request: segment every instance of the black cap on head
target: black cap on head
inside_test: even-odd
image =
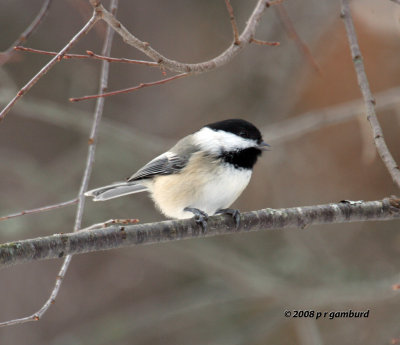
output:
[[[262,137],[260,132],[254,125],[247,121],[242,119],[229,119],[209,124],[205,126],[211,129],[216,130],[221,130],[232,133],[244,138],[254,140],[258,142],[262,142]]]

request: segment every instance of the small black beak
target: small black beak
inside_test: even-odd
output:
[[[263,141],[262,142],[258,144],[257,148],[263,151],[267,151],[271,150],[271,146]]]

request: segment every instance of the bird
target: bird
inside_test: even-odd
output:
[[[166,217],[174,219],[184,219],[194,217],[195,221],[202,227],[203,232],[207,232],[207,221],[209,216],[217,214],[227,214],[231,216],[238,228],[240,221],[240,214],[238,210],[229,208],[247,186],[250,180],[254,166],[263,151],[269,150],[270,146],[264,142],[259,129],[251,123],[243,119],[227,119],[205,125],[197,131],[182,138],[169,150],[153,159],[124,181],[115,183],[88,191],[85,195],[93,198],[93,201],[103,201],[139,192],[148,191],[156,206]]]

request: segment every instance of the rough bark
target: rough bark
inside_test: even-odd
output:
[[[7,243],[0,245],[0,267],[37,260],[61,258],[67,255],[78,254],[129,246],[149,244],[186,239],[254,231],[293,228],[303,229],[309,225],[366,221],[373,221],[392,220],[400,218],[400,199],[388,198],[381,201],[344,201],[334,204],[330,204],[282,209],[265,209],[241,214],[240,226],[235,228],[233,219],[228,216],[214,216],[209,218],[207,232],[203,233],[199,225],[192,219],[133,225],[114,225],[104,228],[89,230],[88,229],[73,233],[61,234]]]

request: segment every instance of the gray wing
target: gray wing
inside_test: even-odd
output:
[[[127,180],[128,182],[135,181],[152,177],[156,175],[166,175],[173,174],[178,172],[186,166],[187,162],[187,158],[179,156],[172,152],[168,151],[152,160],[134,174]]]

